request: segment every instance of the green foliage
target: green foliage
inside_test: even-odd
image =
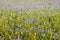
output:
[[[1,11],[0,14],[0,35],[1,39],[6,40],[15,40],[13,39],[18,40],[56,40],[54,39],[59,40],[60,40],[60,14],[59,10],[55,11],[57,10],[45,9],[47,10],[41,9],[43,10],[37,10],[39,11],[34,10],[36,11],[28,10],[24,10],[23,12],[23,10],[18,12],[16,11],[11,11],[13,12],[9,11]]]

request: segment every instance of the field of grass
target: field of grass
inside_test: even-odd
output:
[[[55,10],[49,9],[43,10],[45,9],[37,10],[25,9],[27,10],[13,11],[10,10],[8,11],[1,10],[0,13],[0,40],[60,40],[60,10]]]

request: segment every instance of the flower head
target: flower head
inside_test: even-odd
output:
[[[26,33],[30,32],[28,31],[30,30],[26,30]]]
[[[58,38],[58,34],[56,32],[53,36],[54,39],[57,39]]]
[[[43,32],[42,37],[45,37],[45,33],[44,34]]]
[[[11,28],[10,30],[11,34],[13,31]]]

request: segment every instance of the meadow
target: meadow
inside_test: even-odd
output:
[[[22,10],[22,9],[18,11],[16,10],[7,10],[9,11],[5,10],[1,10],[0,13],[0,40],[60,40],[60,10],[56,9],[56,10],[49,9],[45,9],[37,10],[28,9]]]

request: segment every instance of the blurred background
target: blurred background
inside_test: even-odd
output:
[[[18,10],[23,9],[27,9],[32,8],[30,9],[35,8],[40,9],[42,7],[45,9],[49,8],[56,9],[60,9],[60,0],[0,0],[0,10],[5,8],[5,9],[9,10],[10,9],[17,9]]]

